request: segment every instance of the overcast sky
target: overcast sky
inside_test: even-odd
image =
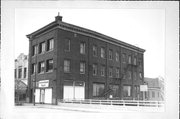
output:
[[[15,12],[15,58],[17,58],[20,53],[28,54],[29,41],[26,37],[26,35],[31,33],[55,20],[55,16],[57,16],[59,11],[63,17],[63,21],[72,24],[93,30],[109,36],[133,45],[135,45],[146,50],[144,54],[144,71],[145,77],[149,77],[152,78],[160,76],[164,77],[164,62],[165,58],[164,53],[165,49],[165,11],[162,9],[16,9]]]

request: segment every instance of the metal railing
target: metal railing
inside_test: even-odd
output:
[[[62,99],[57,101],[60,103],[65,103],[80,104],[89,104],[104,105],[108,105],[123,106],[138,106],[153,107],[160,107],[164,106],[164,101],[150,101],[134,100],[101,100],[89,99],[79,100],[75,99],[77,100],[71,99]]]

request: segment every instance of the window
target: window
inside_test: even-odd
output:
[[[117,78],[121,77],[119,75],[119,68],[116,68],[116,78]]]
[[[93,75],[97,75],[97,65],[95,64],[93,64]]]
[[[109,59],[112,60],[113,58],[113,52],[110,48],[109,53]]]
[[[22,67],[19,67],[18,70],[18,78],[22,78]]]
[[[33,56],[37,54],[37,47],[38,49],[37,45],[33,45],[35,46],[32,46],[32,56]]]
[[[69,39],[65,39],[65,51],[70,51],[70,40]]]
[[[152,91],[152,98],[155,98],[155,93],[156,92]]]
[[[131,71],[126,72],[128,73],[127,76],[130,81],[132,79],[131,72]]]
[[[47,72],[51,72],[53,69],[53,59],[49,59],[48,61],[47,59],[46,66],[46,70]]]
[[[101,66],[101,76],[105,76],[105,66]]]
[[[97,56],[97,46],[95,45],[93,45],[93,56]]]
[[[128,59],[128,63],[131,64],[131,56],[129,54]]]
[[[134,80],[137,80],[137,72],[134,72],[133,75]]]
[[[122,55],[122,62],[125,63],[126,63],[126,54],[124,52]]]
[[[139,78],[142,79],[142,73],[139,73]]]
[[[80,54],[85,54],[85,44],[86,43],[82,42],[80,44]]]
[[[126,86],[128,85],[124,86],[123,87],[123,96],[126,97],[130,97],[131,95],[131,86]]]
[[[26,76],[27,72],[27,68],[24,68],[24,78],[26,78],[27,74]]]
[[[16,70],[15,68],[14,73],[15,78],[17,78],[17,68]]]
[[[53,50],[54,46],[54,39],[49,39],[47,42],[47,51]]]
[[[43,43],[40,43],[39,48],[39,54],[46,52],[45,51],[45,42],[41,42]]]
[[[110,87],[112,90],[112,96],[114,97],[118,97],[119,87],[118,85],[110,85]]]
[[[105,50],[102,46],[101,49],[101,58],[105,58]]]
[[[103,97],[103,95],[102,95],[104,92],[105,85],[101,83],[93,83],[93,96],[96,97]]]
[[[135,85],[137,86],[134,86],[135,94],[135,98],[139,98],[138,95],[140,91],[140,90],[139,86]]]
[[[85,74],[85,62],[80,62],[80,74]]]
[[[116,55],[116,60],[118,63],[119,59],[119,53],[117,51],[115,55]]]
[[[112,77],[113,68],[111,66],[109,69],[109,77]]]
[[[133,61],[134,65],[137,65],[137,59],[138,58],[134,57],[134,63]]]
[[[39,62],[38,73],[43,73],[45,70],[45,63],[43,62]]]
[[[70,72],[70,60],[64,60],[64,72]]]
[[[35,74],[36,70],[36,64],[32,64],[32,69],[31,74]]]

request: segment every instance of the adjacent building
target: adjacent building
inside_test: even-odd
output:
[[[97,32],[84,28],[67,23],[62,21],[62,16],[56,16],[55,21],[26,36],[29,38],[29,64],[28,87],[28,96],[31,102],[35,101],[37,103],[49,103],[56,104],[58,100],[63,99],[125,99],[123,100],[131,99],[142,100],[142,94],[140,91],[140,85],[144,85],[144,60],[143,55],[145,50],[140,48],[118,40]]]
[[[164,101],[164,79],[159,77],[157,78],[146,78],[145,76],[144,80],[147,84],[148,88],[147,97],[148,100],[159,101]]]
[[[24,101],[26,101],[27,88],[28,84],[27,86],[28,82],[28,56],[22,53],[16,58],[18,59],[15,59],[15,67],[14,71],[15,83],[15,102]]]

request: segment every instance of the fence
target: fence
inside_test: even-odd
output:
[[[61,103],[65,103],[80,104],[89,104],[104,105],[108,105],[123,106],[138,106],[153,107],[160,107],[164,106],[164,101],[150,101],[134,100],[101,100],[89,99],[79,100],[75,99],[77,100],[69,99],[62,99],[57,102]]]

